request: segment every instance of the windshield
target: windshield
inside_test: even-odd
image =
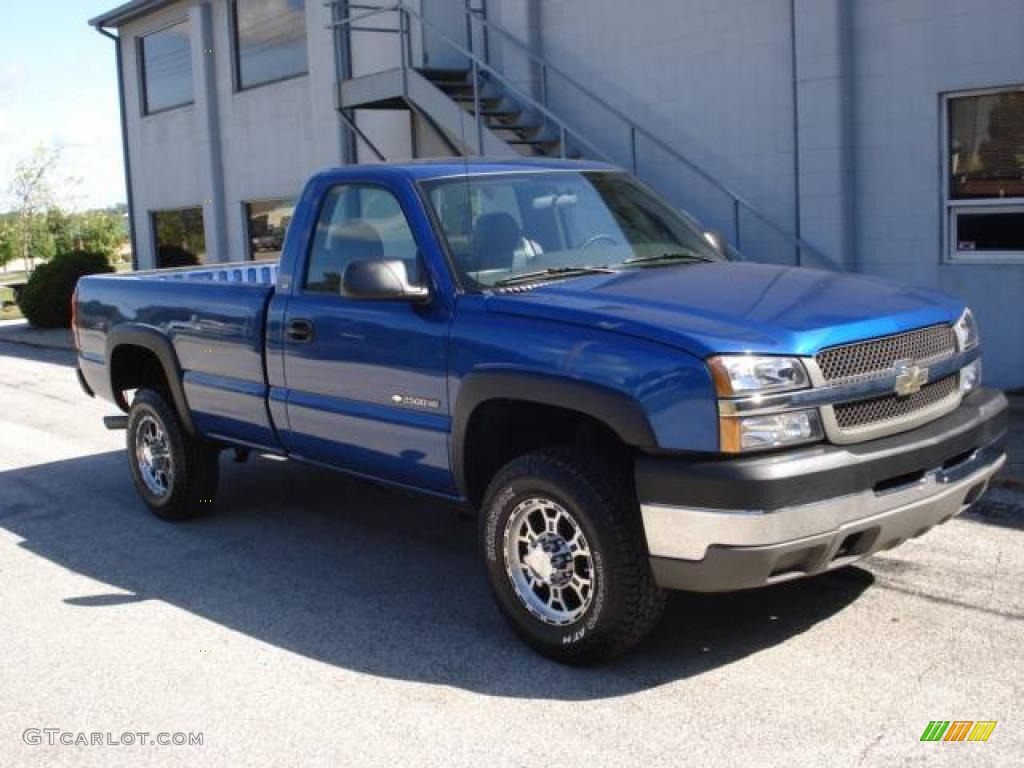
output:
[[[621,172],[550,172],[453,177],[427,182],[424,186],[462,280],[471,287],[486,288],[556,273],[567,275],[594,270],[638,268],[723,259],[694,224]]]

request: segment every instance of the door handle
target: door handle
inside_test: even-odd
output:
[[[287,335],[293,340],[301,342],[308,342],[312,340],[314,331],[313,324],[310,320],[304,319],[296,319],[289,321],[287,328]]]

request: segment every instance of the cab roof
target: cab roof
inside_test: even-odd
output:
[[[605,171],[622,172],[621,168],[601,162],[544,158],[456,158],[421,160],[365,165],[342,166],[323,171],[322,175],[346,174],[370,177],[380,173],[400,175],[418,181],[466,175],[480,175],[525,172],[560,171]]]

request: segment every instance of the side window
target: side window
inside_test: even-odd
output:
[[[418,249],[407,221],[398,201],[390,191],[379,187],[362,185],[342,185],[332,189],[324,202],[317,225],[310,256],[305,285],[307,291],[340,294],[342,277],[348,264],[357,260],[400,260],[404,262],[410,281],[418,283],[420,274]]]

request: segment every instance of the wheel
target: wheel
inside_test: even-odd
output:
[[[149,389],[141,389],[136,393],[130,410],[127,434],[127,450],[130,469],[136,489],[153,514],[165,520],[178,521],[197,517],[210,511],[216,492],[219,478],[218,449],[215,445],[186,433],[176,413],[162,393]]]
[[[538,451],[513,460],[497,473],[487,490],[480,520],[480,536],[488,579],[501,612],[516,632],[533,648],[544,655],[565,663],[583,665],[610,659],[634,646],[659,622],[666,596],[653,582],[631,479],[568,447]]]

